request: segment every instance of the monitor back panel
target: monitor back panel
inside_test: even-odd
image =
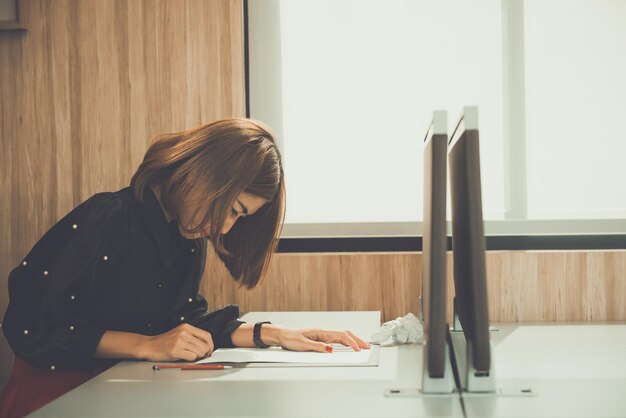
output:
[[[446,314],[446,206],[447,170],[447,135],[436,134],[427,136],[424,146],[424,214],[423,225],[422,294],[424,322],[429,342],[426,346],[428,359],[428,371],[431,378],[441,378],[444,374],[447,329]]]
[[[472,343],[474,368],[481,371],[488,371],[490,367],[489,321],[486,276],[485,243],[482,204],[479,147],[479,134],[477,129],[465,130],[461,121],[452,135],[448,152],[451,194],[453,257],[455,291],[458,315],[467,341]]]

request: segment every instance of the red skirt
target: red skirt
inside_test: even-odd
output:
[[[100,367],[90,374],[78,371],[50,371],[37,368],[16,357],[7,384],[0,395],[0,418],[22,417],[38,409],[104,371],[110,367]]]

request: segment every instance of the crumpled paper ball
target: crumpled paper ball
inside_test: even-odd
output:
[[[393,342],[397,344],[412,343],[419,342],[424,333],[423,326],[418,318],[413,313],[409,313],[403,317],[399,317],[394,320],[389,321],[383,324],[379,330],[372,334],[371,338],[372,342],[379,344],[386,341],[390,338],[393,338]]]

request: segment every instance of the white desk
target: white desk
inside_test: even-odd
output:
[[[422,345],[413,344],[394,347],[381,347],[379,367],[255,368],[251,367],[218,371],[153,371],[149,362],[122,362],[36,412],[33,416],[142,416],[262,416],[285,417],[399,417],[446,416],[462,417],[461,399],[455,394],[448,397],[432,396],[417,398],[387,398],[383,396],[385,389],[420,387],[422,370]],[[493,333],[498,388],[507,389],[531,388],[535,395],[530,397],[513,397],[462,394],[467,417],[626,417],[626,322],[607,324],[556,324],[552,323],[522,324],[494,324],[500,330]],[[268,320],[290,327],[320,326],[337,329],[349,329],[366,339],[380,324],[380,312],[298,312],[294,313],[250,313],[243,317],[248,321]]]
[[[467,417],[626,417],[626,323],[616,323],[558,323],[495,324],[499,331],[491,333],[495,346],[496,381],[499,388],[506,389],[532,388],[534,397],[505,397],[489,395],[462,395]]]
[[[40,417],[61,416],[65,417],[106,416],[230,416],[315,417],[415,417],[436,416],[463,417],[459,396],[454,394],[447,397],[389,398],[384,396],[384,390],[392,388],[420,387],[422,371],[422,346],[418,344],[390,347],[381,347],[379,367],[259,368],[250,367],[217,371],[153,371],[149,362],[122,362],[32,414]],[[380,325],[380,312],[284,312],[280,313],[249,313],[242,318],[249,322],[264,320],[291,327],[319,326],[332,329],[350,329],[366,340]]]

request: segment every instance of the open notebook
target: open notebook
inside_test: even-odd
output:
[[[213,352],[210,357],[197,361],[196,364],[212,363],[229,364],[233,363],[258,367],[317,367],[330,366],[334,367],[355,366],[365,367],[370,366],[379,366],[379,346],[374,345],[369,349],[364,349],[359,352],[339,344],[333,344],[335,350],[331,353],[307,352],[300,352],[285,350],[280,347],[272,347],[267,349],[249,348],[221,348]]]

